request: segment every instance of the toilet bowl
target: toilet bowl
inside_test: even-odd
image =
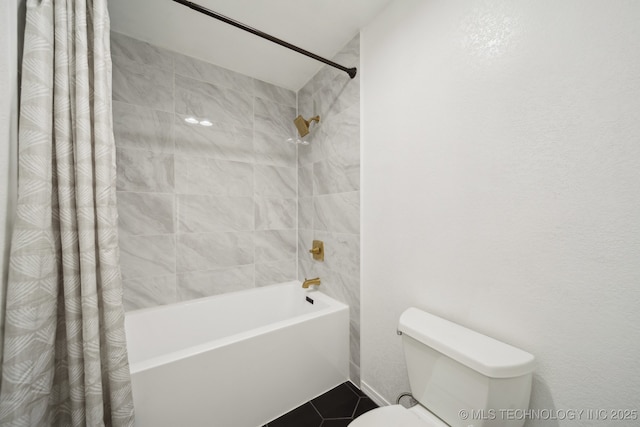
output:
[[[419,405],[407,409],[401,405],[390,405],[370,411],[362,415],[349,424],[349,427],[447,427],[446,423],[436,417],[424,408]]]
[[[393,405],[375,409],[364,414],[354,420],[348,427],[522,427],[525,419],[501,419],[502,410],[524,410],[528,409],[535,358],[529,353],[416,308],[409,308],[400,316],[398,332],[402,336],[402,340],[412,396],[418,401],[418,405],[408,409],[400,405]],[[479,416],[469,418],[472,413]]]

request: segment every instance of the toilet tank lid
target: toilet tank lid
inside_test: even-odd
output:
[[[511,378],[531,373],[535,365],[535,359],[533,355],[512,346],[416,308],[409,308],[402,313],[399,322],[399,331],[468,367],[488,377],[495,378]]]

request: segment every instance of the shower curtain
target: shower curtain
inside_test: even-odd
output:
[[[0,399],[0,426],[122,426],[133,425],[133,406],[124,331],[124,315],[119,261],[115,196],[115,156],[111,112],[111,65],[107,0],[27,0],[27,17],[23,58],[19,137],[19,189],[17,213],[12,242],[6,305],[4,353]]]

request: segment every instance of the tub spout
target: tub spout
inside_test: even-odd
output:
[[[303,281],[302,287],[306,289],[313,285],[320,285],[321,281],[319,277],[318,278],[308,279],[305,278],[304,283]]]

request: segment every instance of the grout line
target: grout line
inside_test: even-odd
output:
[[[175,71],[175,75],[185,79],[191,80],[208,85],[213,86],[218,89],[225,90],[229,90],[237,93],[243,95],[249,96],[253,96],[253,94],[244,90],[238,88],[232,85],[228,85],[223,82],[214,82],[210,80],[203,80],[203,76],[196,77]],[[232,71],[227,69],[226,69],[215,64],[204,61],[201,61],[206,64],[213,65],[222,69],[226,71]],[[238,74],[242,76],[249,77],[240,73],[235,72],[231,72]],[[194,58],[186,55],[182,55],[190,58]]]
[[[356,397],[360,398],[362,397],[358,394],[357,394],[355,390],[354,391],[351,385],[350,387],[347,383],[346,385],[349,389]],[[349,382],[351,381],[346,381]],[[354,386],[355,388],[355,385]]]
[[[255,151],[256,147],[256,128],[255,124],[256,108],[256,98],[255,94],[256,90],[256,83],[254,78],[252,81],[252,120],[251,124],[252,128],[252,150],[253,152],[252,175],[253,182],[252,183],[253,213],[253,239],[254,243],[253,248],[253,286],[258,288],[257,265],[256,261],[257,257],[257,233],[258,231],[256,209],[257,211],[256,180],[257,168]]]
[[[174,277],[178,274],[166,274],[164,275],[143,276],[141,276],[132,278],[122,279],[123,282],[143,279],[148,280],[163,278],[169,278]]]
[[[361,401],[362,401],[363,398],[359,396],[356,404],[352,413],[351,418],[353,419],[355,418],[355,414],[357,411]]]
[[[173,110],[172,137],[173,151],[174,155],[172,160],[173,168],[173,200],[174,204],[173,208],[174,232],[174,261],[176,301],[180,300],[181,293],[178,287],[179,280],[178,279],[178,233],[180,226],[179,222],[180,214],[180,206],[178,193],[176,187],[176,159],[175,155],[176,149],[176,98],[176,86],[175,59],[174,55],[170,55],[172,64],[172,70],[173,74],[172,79],[173,86],[172,88]]]
[[[325,419],[319,411],[315,406],[311,400],[308,402],[318,414],[323,421],[324,423],[324,419]],[[302,406],[305,404],[301,405]]]
[[[111,102],[121,104],[138,108],[152,111],[157,112],[165,113],[169,114],[173,114],[173,112],[169,110],[163,110],[159,109],[149,106],[137,104],[134,104],[130,102],[119,100],[114,100]]]
[[[300,247],[299,243],[300,233],[300,225],[299,221],[300,217],[300,168],[299,170],[300,162],[300,148],[297,143],[295,147],[296,186],[296,279],[301,280],[300,267]],[[300,114],[300,109],[299,90],[295,93],[296,99],[296,103],[295,107],[296,111],[296,116]]]

